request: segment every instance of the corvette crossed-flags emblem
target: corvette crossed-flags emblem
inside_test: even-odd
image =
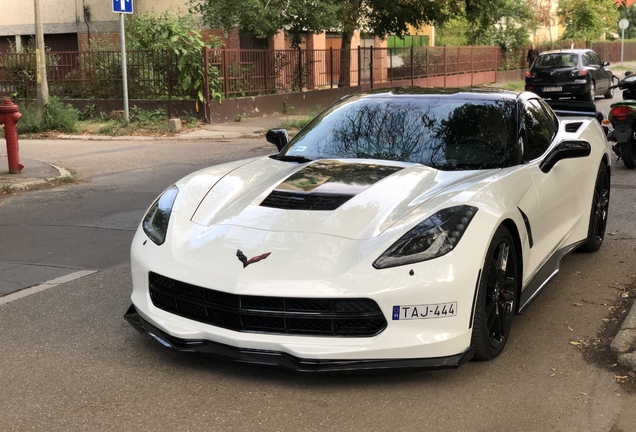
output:
[[[237,250],[236,256],[237,256],[239,260],[243,263],[243,268],[245,268],[249,265],[260,261],[265,259],[271,254],[270,252],[260,255],[253,257],[248,260],[247,256],[240,250]]]

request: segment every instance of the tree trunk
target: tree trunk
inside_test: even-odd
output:
[[[340,62],[340,73],[338,87],[349,87],[351,79],[351,43],[353,35],[353,31],[347,31],[342,33],[342,40]]]

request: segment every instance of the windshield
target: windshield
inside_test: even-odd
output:
[[[542,68],[565,67],[574,67],[578,65],[578,54],[568,53],[555,53],[553,54],[547,54],[539,56],[534,63],[534,67]]]
[[[464,170],[509,167],[516,153],[516,104],[514,100],[459,99],[454,97],[383,97],[355,96],[337,104],[316,118],[312,123],[302,130],[279,156],[304,157],[310,159],[376,159],[418,163],[442,170]]]

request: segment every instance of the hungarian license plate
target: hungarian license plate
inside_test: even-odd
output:
[[[392,320],[398,320],[429,319],[456,316],[457,312],[457,302],[451,302],[449,303],[432,304],[412,305],[394,306],[393,311]]]
[[[562,91],[562,87],[560,86],[554,86],[550,87],[544,87],[543,90],[545,92],[558,92]]]

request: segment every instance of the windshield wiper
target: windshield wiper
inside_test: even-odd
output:
[[[310,162],[313,160],[306,157],[302,156],[282,155],[284,156],[275,156],[274,159],[282,161],[294,162],[303,163]]]

